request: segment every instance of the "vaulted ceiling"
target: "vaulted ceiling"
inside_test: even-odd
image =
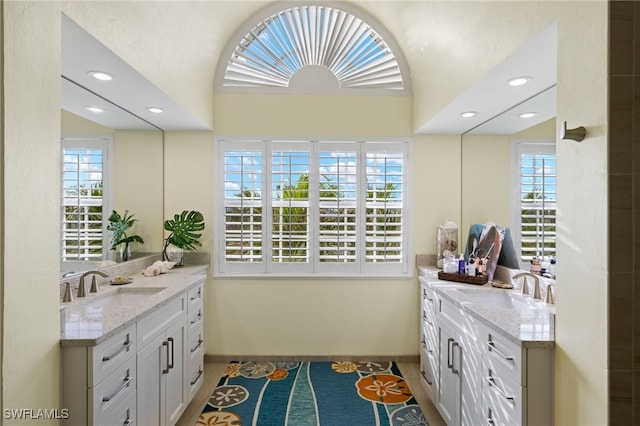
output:
[[[462,133],[555,85],[556,32],[554,22],[556,7],[553,2],[497,2],[399,1],[319,2],[362,12],[374,27],[381,26],[396,42],[410,69],[414,102],[414,129],[421,133]],[[69,2],[61,4],[63,13],[94,37],[94,41],[78,38],[82,31],[71,37],[63,38],[63,74],[71,75],[94,92],[134,113],[153,125],[166,130],[181,129],[211,129],[211,99],[215,90],[214,77],[226,46],[238,36],[238,31],[248,22],[256,23],[264,17],[262,11],[288,7],[301,2],[237,1],[219,1],[147,2],[128,1],[124,2]],[[116,90],[85,79],[87,69],[107,68],[109,63],[118,68],[119,80],[127,84]],[[534,77],[533,83],[514,92],[505,83],[507,78],[519,75]],[[152,115],[145,107],[164,104],[166,114]],[[459,113],[469,110],[478,111],[478,116],[461,121]],[[546,108],[553,107],[556,101],[547,99]],[[87,55],[86,43],[94,43],[89,50],[93,54]],[[72,103],[73,99],[63,97],[63,102]],[[70,23],[63,21],[63,25],[67,31]]]

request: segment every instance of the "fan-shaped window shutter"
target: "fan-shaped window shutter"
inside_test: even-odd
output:
[[[394,91],[404,90],[406,86],[399,62],[386,41],[369,25],[361,19],[347,12],[327,6],[310,5],[289,8],[274,14],[255,25],[240,41],[229,58],[224,75],[223,87],[289,87],[292,77],[306,67],[320,66],[328,70],[335,76],[340,88],[382,89]]]

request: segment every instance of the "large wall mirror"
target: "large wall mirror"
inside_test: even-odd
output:
[[[522,268],[528,270],[532,257],[555,257],[555,210],[556,188],[555,150],[556,130],[556,89],[554,85],[465,133],[462,137],[462,192],[462,236],[465,237],[470,225],[477,223],[494,222],[499,225],[509,227]]]
[[[107,81],[104,90],[99,94],[88,88],[82,80],[87,77],[87,70],[97,70],[105,48],[99,42],[63,14],[62,22],[61,137],[63,147],[69,147],[62,159],[63,187],[61,201],[61,218],[63,232],[61,236],[61,273],[66,274],[96,268],[96,261],[118,259],[118,255],[110,249],[110,237],[105,225],[113,209],[122,214],[127,210],[137,219],[131,232],[144,238],[144,243],[131,246],[134,253],[157,253],[161,251],[163,235],[163,131],[157,126],[123,108],[110,98]],[[98,245],[98,251],[89,248]]]

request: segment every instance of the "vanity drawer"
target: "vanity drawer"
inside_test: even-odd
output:
[[[136,397],[128,397],[117,407],[109,412],[98,426],[112,426],[116,425],[129,426],[136,426]]]
[[[422,284],[421,291],[422,289],[422,304],[425,309],[434,316],[435,315],[436,299],[434,291],[425,284]]]
[[[434,396],[434,383],[437,383],[438,377],[436,371],[436,364],[434,364],[434,358],[429,355],[428,353],[423,350],[420,350],[420,369],[421,381],[430,399],[433,400]]]
[[[202,354],[204,349],[204,337],[202,323],[200,326],[190,331],[189,336],[189,341],[187,346],[188,352],[188,356],[189,360],[193,359],[198,353]]]
[[[190,334],[199,327],[202,327],[203,323],[204,313],[203,306],[201,305],[189,310],[188,316],[189,334]]]
[[[189,361],[188,376],[188,401],[192,400],[193,396],[195,395],[202,384],[204,379],[204,362],[203,351],[202,347],[196,351],[199,355]]]
[[[502,377],[508,378],[520,386],[526,386],[526,373],[523,369],[523,365],[526,365],[526,352],[518,345],[510,341],[506,338],[488,327],[481,327],[482,333],[480,344],[482,346],[488,368],[499,372]]]
[[[523,402],[526,396],[526,390],[510,379],[502,376],[498,371],[494,371],[483,362],[482,381],[482,413],[484,424],[511,426],[522,425],[523,414]]]
[[[452,303],[442,298],[440,298],[435,300],[439,301],[438,302],[438,310],[437,315],[438,321],[444,320],[448,322],[456,328],[459,328],[463,321],[464,316],[460,308]]]
[[[204,286],[205,285],[201,284],[193,288],[188,291],[188,304],[190,312],[192,307],[198,305],[198,304],[202,305],[204,297]]]
[[[92,412],[88,418],[93,418],[94,424],[99,424],[112,415],[115,410],[126,400],[133,400],[135,406],[136,372],[136,357],[132,357],[124,363],[104,380],[99,384],[93,388],[89,389],[89,400],[92,405]]]
[[[422,332],[422,345],[425,351],[434,356],[435,356],[437,347],[438,347],[438,343],[437,334],[435,334],[433,330],[427,327],[423,327]]]
[[[117,369],[129,358],[136,354],[137,350],[136,327],[134,323],[132,325],[94,347],[89,349],[88,354],[89,359],[88,364],[90,368],[88,376],[87,387],[92,388]]]

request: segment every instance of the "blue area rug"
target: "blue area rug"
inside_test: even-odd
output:
[[[228,365],[224,374],[195,425],[218,426],[428,426],[427,421],[395,363],[391,362],[235,362]]]

